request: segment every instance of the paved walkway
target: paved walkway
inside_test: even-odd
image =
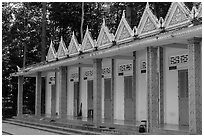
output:
[[[35,129],[30,128],[16,125],[6,123],[2,123],[2,132],[7,132],[2,134],[5,135],[7,133],[9,133],[15,135],[58,135],[58,134],[45,131],[41,130]]]

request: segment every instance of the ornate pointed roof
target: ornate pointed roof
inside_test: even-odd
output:
[[[82,44],[82,48],[81,46],[82,50],[81,48],[82,52],[86,52],[93,51],[95,46],[94,42],[88,29],[88,25],[86,31]]]
[[[123,11],[122,17],[116,32],[115,37],[116,42],[119,43],[129,40],[133,38],[134,34],[125,17],[125,12]]]
[[[200,18],[202,17],[202,2],[199,6],[198,10],[198,14],[197,17]]]
[[[103,21],[99,35],[97,41],[97,45],[98,49],[102,49],[108,47],[112,45],[112,41],[114,40],[114,35],[109,33],[109,29],[106,27],[105,23],[105,19],[103,19]]]
[[[67,57],[68,53],[68,51],[66,47],[65,42],[64,43],[62,36],[60,42],[59,47],[57,53],[57,58],[60,59]]]
[[[164,25],[165,29],[172,29],[179,26],[183,26],[189,23],[190,21],[190,12],[188,8],[187,8],[183,2],[172,2],[172,3],[169,9],[165,19]]]
[[[69,56],[71,56],[78,55],[80,51],[80,47],[74,33],[74,30],[72,36],[70,43],[69,44],[69,49],[68,47],[69,51]]]
[[[46,61],[47,60],[49,63],[51,61],[55,61],[57,57],[56,52],[56,51],[52,42],[51,40],[50,46],[48,52]]]
[[[159,22],[156,16],[154,15],[149,7],[149,3],[147,2],[146,6],[141,19],[138,26],[138,33],[139,37],[141,37],[153,34],[159,32],[160,30],[159,31],[160,26]]]

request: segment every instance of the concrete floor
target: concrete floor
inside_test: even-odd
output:
[[[15,135],[58,135],[58,134],[45,131],[41,130],[35,129],[30,128],[16,125],[6,123],[2,123],[2,132],[7,132],[2,134],[5,135],[7,134],[5,133],[9,133]]]

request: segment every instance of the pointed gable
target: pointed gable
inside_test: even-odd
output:
[[[112,40],[113,42],[114,38],[113,34],[110,34],[108,29],[105,25],[105,19],[103,19],[102,27],[101,28],[97,41],[97,45],[98,49],[102,49],[108,47],[112,45]]]
[[[165,29],[172,29],[179,26],[183,26],[190,22],[189,16],[190,18],[190,12],[187,7],[186,7],[184,3],[180,2],[173,2],[170,7],[166,16],[164,24]]]
[[[202,17],[202,2],[199,6],[198,10],[198,14],[197,17],[200,18]]]
[[[88,25],[86,31],[82,44],[82,52],[84,52],[93,51],[95,46],[94,47],[94,42],[92,38],[91,39],[91,35],[88,29]]]
[[[47,56],[47,60],[48,62],[53,61],[57,60],[55,59],[57,58],[55,49],[53,44],[51,40],[51,42],[50,45]]]
[[[69,44],[69,56],[71,56],[78,55],[80,51],[80,48],[77,40],[75,36],[74,32],[73,32],[71,40]]]
[[[139,37],[140,37],[156,33],[157,32],[159,32],[160,25],[158,20],[156,16],[154,15],[149,7],[149,3],[148,2],[144,11],[141,19],[138,26],[138,33]]]
[[[122,43],[120,42],[126,41],[132,39],[134,34],[133,33],[133,32],[125,18],[125,13],[123,10],[123,14],[120,22],[115,35],[115,39],[117,43]]]
[[[60,59],[67,57],[68,53],[68,51],[62,37],[61,38],[59,46],[57,53],[57,58]]]

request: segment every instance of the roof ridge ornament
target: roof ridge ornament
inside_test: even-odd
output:
[[[52,40],[51,40],[49,49],[47,55],[47,59],[45,59],[49,62],[54,61],[57,59],[56,51],[53,44]]]
[[[103,18],[103,21],[102,26],[105,26],[105,18]]]
[[[164,25],[165,29],[169,30],[172,29],[183,26],[190,24],[191,20],[190,14],[191,14],[189,9],[187,8],[183,2],[172,2],[172,3],[169,9],[165,18]]]
[[[68,53],[68,52],[65,42],[64,43],[63,38],[61,35],[61,38],[58,49],[57,54],[57,58],[59,59],[67,57]]]
[[[109,33],[109,29],[108,28],[105,24],[105,20],[103,17],[103,22],[98,36],[97,41],[95,44],[98,50],[99,49],[103,49],[111,46],[112,44],[113,39],[114,41],[114,36],[113,38],[111,33]]]
[[[197,17],[198,13],[198,11],[195,5],[193,5],[191,12],[191,18],[193,19]]]
[[[134,37],[137,37],[138,35],[138,29],[135,25],[133,29],[134,35]]]
[[[160,25],[157,17],[155,16],[150,8],[148,1],[145,8],[145,9],[141,18],[139,24],[137,28],[138,28],[138,33],[139,37],[145,37],[145,36],[154,34],[158,32],[159,32],[160,28]]]
[[[125,10],[123,10],[122,18],[121,19],[115,34],[115,38],[114,42],[115,40],[118,44],[119,43],[131,40],[131,38],[132,40],[134,35],[133,31],[127,21],[125,17]]]
[[[149,10],[150,6],[148,1],[146,5],[146,10],[148,8]]]
[[[163,29],[164,29],[164,21],[163,17],[160,17],[159,20],[160,28]]]
[[[123,18],[125,18],[125,10],[123,10],[122,17]]]
[[[84,38],[82,42],[81,50],[82,52],[86,52],[93,51],[95,48],[94,42],[91,36],[91,34],[88,29],[88,25],[87,24],[86,32]]]
[[[197,18],[203,17],[202,16],[202,4],[201,2],[198,9],[198,13]]]
[[[68,49],[69,55],[70,56],[78,55],[80,53],[80,49],[77,39],[76,39],[74,31],[72,33],[72,37],[70,42],[69,45]]]

